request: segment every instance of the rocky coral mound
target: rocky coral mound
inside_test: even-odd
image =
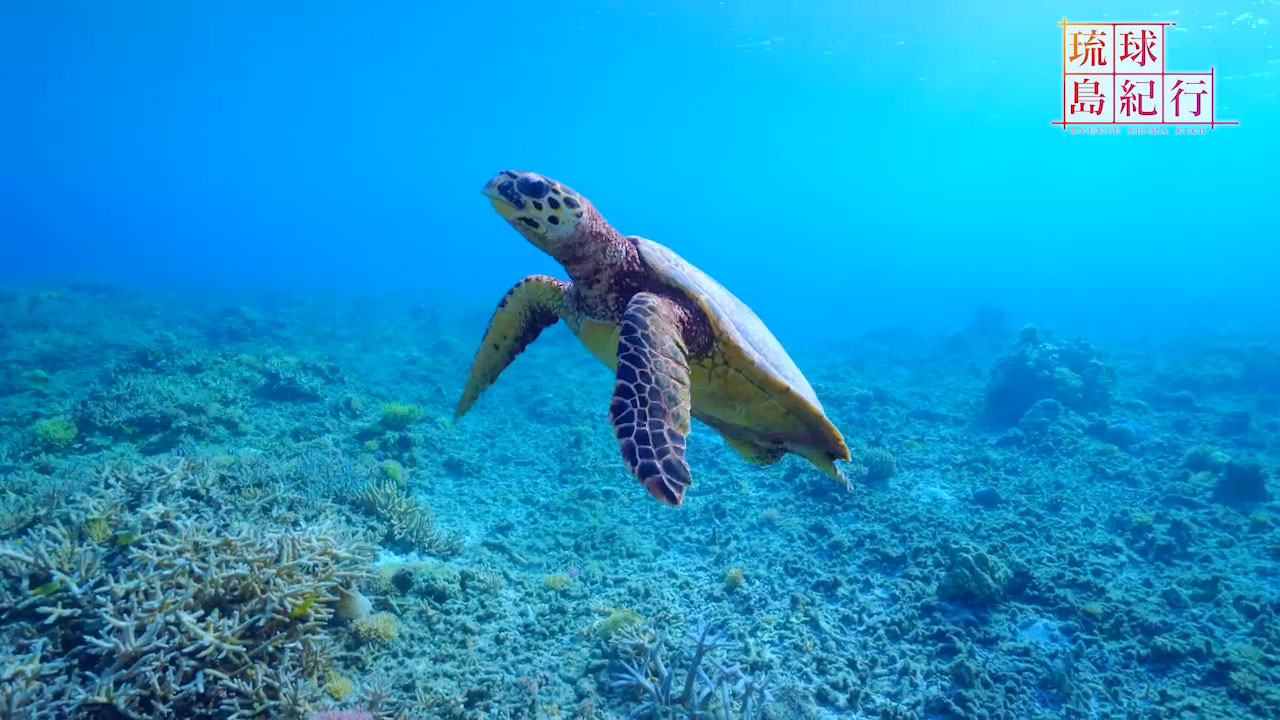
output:
[[[997,359],[990,375],[984,410],[985,418],[991,425],[1004,428],[1016,424],[1026,411],[1040,400],[1051,399],[1081,414],[1108,412],[1115,383],[1115,371],[1103,362],[1097,351],[1087,340],[1079,339],[1058,343],[1045,339],[1034,325],[1028,325],[1021,330],[1018,342],[1012,352]]]
[[[1227,464],[1213,491],[1213,499],[1231,505],[1238,505],[1265,502],[1272,498],[1267,485],[1267,473],[1265,467],[1255,459],[1247,458],[1238,461],[1234,460]]]

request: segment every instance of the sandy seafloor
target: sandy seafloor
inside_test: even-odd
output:
[[[705,427],[695,427],[687,454],[696,479],[681,510],[660,506],[625,472],[606,418],[612,379],[561,326],[543,335],[455,427],[451,415],[490,308],[437,301],[283,296],[204,304],[87,283],[0,295],[0,718],[369,717],[502,718],[687,717],[685,636],[701,618],[724,630],[727,642],[702,656],[694,685],[720,684],[700,705],[713,718],[1280,718],[1280,506],[1269,500],[1280,452],[1280,341],[1225,331],[1087,342],[1045,326],[1032,332],[987,313],[970,326],[926,337],[887,332],[790,346],[855,453],[849,491],[793,456],[770,468],[750,467]],[[671,697],[657,699],[622,680],[628,660],[645,682],[672,674]]]

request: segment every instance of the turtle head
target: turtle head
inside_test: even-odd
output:
[[[562,184],[536,173],[504,170],[486,184],[483,191],[499,214],[532,243],[557,258],[565,244],[571,241],[585,215],[590,209],[590,203],[580,195]]]

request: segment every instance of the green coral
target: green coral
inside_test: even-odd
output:
[[[335,700],[341,701],[351,695],[355,690],[355,684],[350,678],[332,671],[331,670],[322,689]]]
[[[1217,472],[1224,468],[1231,460],[1229,456],[1213,447],[1205,444],[1200,444],[1188,450],[1184,455],[1183,466],[1192,472]]]
[[[64,416],[42,419],[35,424],[33,429],[37,442],[49,449],[59,450],[68,446],[76,439],[78,432],[76,425],[70,420]]]
[[[620,608],[609,611],[607,615],[595,624],[596,635],[602,639],[608,639],[620,630],[626,627],[644,624],[644,618],[635,611],[628,608]]]
[[[403,430],[421,418],[421,410],[415,405],[393,402],[382,405],[380,422],[384,427],[395,430]]]
[[[885,448],[873,447],[864,451],[859,459],[859,463],[865,470],[865,480],[872,482],[882,482],[898,474],[898,467],[895,457]]]
[[[100,517],[88,520],[85,524],[83,529],[86,539],[95,544],[102,544],[112,540],[115,534],[110,522],[107,518]]]
[[[353,621],[353,627],[361,639],[368,643],[385,644],[392,642],[398,637],[400,627],[398,619],[389,612],[379,612],[365,618],[361,618]]]
[[[380,466],[381,473],[387,478],[398,485],[402,485],[405,481],[406,477],[404,468],[398,461],[389,459],[384,461]]]
[[[557,592],[561,592],[568,588],[572,583],[572,577],[566,573],[557,573],[546,576],[544,579],[543,584],[546,589]]]

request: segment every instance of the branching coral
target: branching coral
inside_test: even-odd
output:
[[[0,535],[22,529],[32,522],[36,515],[37,507],[31,498],[6,489],[0,492]]]
[[[618,644],[630,656],[623,660],[611,683],[614,688],[634,693],[644,699],[628,713],[628,720],[644,718],[652,720],[682,717],[692,720],[707,718],[726,720],[733,718],[752,720],[762,717],[763,707],[772,699],[766,681],[759,682],[746,675],[742,667],[736,664],[727,665],[712,657],[713,651],[735,647],[719,624],[699,621],[688,635],[683,653],[687,663],[683,673],[668,663],[662,635],[645,632],[632,633]]]
[[[291,402],[314,402],[320,400],[324,395],[326,384],[340,383],[341,379],[337,372],[320,364],[288,356],[273,354],[261,363],[260,370],[264,381],[257,391],[260,396],[272,400]]]
[[[220,517],[186,492],[186,463],[131,472],[106,470],[99,494],[65,509],[15,542],[0,544],[0,643],[13,649],[13,658],[0,667],[0,715],[37,719],[75,717],[104,712],[128,718],[288,716],[301,714],[321,693],[328,666],[329,642],[324,629],[339,589],[363,578],[374,549],[345,537],[335,527],[322,525],[298,529],[269,528]],[[95,544],[78,538],[71,528],[78,517],[99,512],[104,504],[128,509],[120,521],[131,528],[129,543]]]
[[[451,556],[460,553],[462,549],[461,541],[455,536],[441,531],[436,525],[430,509],[417,498],[405,494],[393,479],[384,477],[371,482],[359,495],[360,503],[386,524],[388,532],[393,541],[425,553],[438,556]]]
[[[244,419],[236,408],[247,404],[245,370],[218,369],[216,356],[200,354],[181,373],[173,373],[168,366],[155,367],[137,362],[117,362],[107,368],[93,387],[79,400],[74,413],[74,422],[82,431],[107,435],[115,439],[139,443],[149,455],[174,448],[184,438],[205,439],[238,429]]]

